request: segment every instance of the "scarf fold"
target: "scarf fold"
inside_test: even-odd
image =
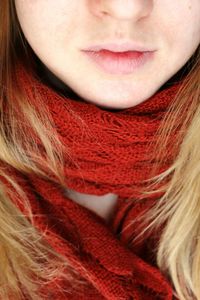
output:
[[[157,139],[156,133],[159,127],[161,121],[174,97],[182,85],[179,83],[153,96],[144,102],[132,108],[116,111],[107,111],[93,104],[83,100],[78,101],[70,98],[63,97],[50,88],[43,84],[38,80],[27,75],[23,68],[20,68],[18,72],[19,84],[22,85],[25,91],[30,98],[32,103],[37,103],[36,95],[39,94],[42,101],[39,105],[45,105],[49,110],[58,133],[69,154],[70,159],[66,159],[65,172],[68,187],[82,193],[88,194],[101,195],[108,193],[114,193],[122,197],[133,197],[138,198],[145,180],[148,179],[154,163],[156,163],[156,154],[152,157],[152,149]],[[159,169],[164,170],[171,162],[173,157],[168,153],[167,165],[161,165]],[[152,161],[149,164],[150,156]]]
[[[80,275],[88,281],[89,285],[79,294],[74,293],[69,295],[66,293],[60,294],[53,284],[46,289],[46,299],[62,300],[67,299],[77,300],[81,299],[138,300],[150,300],[156,299],[173,300],[172,287],[166,277],[159,271],[151,255],[154,249],[148,250],[148,240],[143,239],[138,245],[129,246],[123,227],[127,218],[135,217],[150,206],[152,199],[145,199],[142,205],[126,201],[130,199],[140,197],[140,190],[151,171],[153,166],[149,162],[149,154],[157,137],[156,133],[162,120],[170,104],[181,86],[181,83],[159,92],[141,104],[134,107],[118,111],[109,111],[96,106],[83,100],[78,101],[63,96],[35,78],[28,75],[22,67],[18,71],[19,84],[22,85],[31,102],[36,103],[38,93],[43,102],[39,104],[48,107],[60,138],[70,153],[70,162],[66,156],[65,166],[66,186],[81,193],[100,195],[113,192],[119,196],[115,214],[109,225],[98,215],[68,198],[65,192],[56,184],[33,174],[24,176],[21,184],[26,192],[32,206],[33,214],[38,214],[34,224],[41,232],[46,231],[45,237],[50,245],[59,253],[63,254],[79,271]],[[167,162],[169,166],[173,157],[169,157]],[[161,166],[161,170],[167,168],[166,164]],[[17,174],[16,181],[21,177]],[[86,275],[83,269],[88,270]]]

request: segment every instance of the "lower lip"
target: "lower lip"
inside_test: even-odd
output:
[[[93,62],[104,71],[107,73],[112,74],[123,74],[123,75],[132,73],[136,70],[141,67],[153,58],[154,51],[140,52],[136,51],[118,52],[113,52],[106,50],[102,50],[97,52],[93,51],[84,51],[84,52],[88,57]]]

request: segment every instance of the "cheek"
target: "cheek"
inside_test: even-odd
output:
[[[54,0],[44,1],[39,0],[31,1],[24,1],[20,0],[16,2],[16,10],[17,14],[22,30],[30,45],[34,47],[35,43],[41,44],[41,46],[46,44],[48,46],[49,43],[55,44],[55,41],[60,39],[64,34],[68,35],[73,31],[74,23],[76,9],[75,8],[75,2],[69,1],[67,6],[66,0],[62,0],[52,1]]]
[[[182,18],[174,18],[170,28],[166,21],[165,25],[163,26],[164,30],[163,33],[166,37],[162,40],[167,43],[165,47],[169,52],[172,58],[174,57],[174,62],[179,64],[179,62],[186,62],[192,55],[195,51],[199,45],[200,41],[200,12],[199,14],[199,18],[196,18],[195,14],[191,15],[192,14],[184,14]]]
[[[160,23],[160,27],[158,23],[158,33],[163,34],[162,40],[170,43],[180,45],[185,44],[186,47],[189,44],[193,45],[200,41],[200,0],[164,0],[156,4],[154,13],[156,18]]]

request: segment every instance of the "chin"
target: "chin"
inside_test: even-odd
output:
[[[112,95],[108,96],[107,97],[106,92],[104,96],[99,95],[97,98],[97,93],[94,97],[90,96],[92,95],[83,97],[84,100],[88,102],[92,103],[102,108],[109,109],[117,110],[121,109],[125,109],[133,107],[143,102],[148,99],[151,95],[142,95],[135,92],[132,93],[132,94],[119,97],[119,95]],[[136,96],[137,94],[137,98]]]
[[[86,88],[89,84],[86,84],[79,89],[79,95],[86,101],[94,104],[100,107],[111,109],[125,109],[133,107],[143,102],[151,97],[157,91],[161,84],[152,84],[148,81],[146,81],[145,88],[144,87],[143,81],[133,80],[132,82],[128,81],[123,81],[111,82],[107,83],[106,81],[102,82],[98,85],[92,84],[90,85],[90,89]]]

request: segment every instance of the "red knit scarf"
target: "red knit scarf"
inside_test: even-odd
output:
[[[180,87],[180,83],[159,92],[149,99],[135,107],[116,111],[105,110],[93,104],[64,97],[36,79],[32,77],[31,82],[26,73],[22,68],[18,73],[18,79],[33,104],[38,93],[43,102],[39,104],[47,106],[51,114],[60,138],[70,152],[71,161],[66,157],[65,168],[66,184],[69,188],[82,193],[98,195],[113,193],[119,195],[118,209],[110,226],[106,225],[104,220],[88,209],[67,198],[66,194],[54,183],[33,174],[25,176],[21,182],[30,200],[33,212],[38,215],[35,221],[37,228],[42,231],[46,230],[46,238],[50,245],[58,252],[64,255],[90,284],[82,290],[82,294],[60,294],[53,284],[46,290],[46,299],[62,300],[67,299],[85,299],[89,300],[108,299],[113,300],[123,299],[146,300],[156,299],[173,300],[172,289],[170,284],[157,268],[151,255],[150,242],[144,240],[138,245],[128,246],[125,233],[117,236],[117,231],[122,230],[126,220],[136,217],[144,208],[138,204],[134,206],[126,201],[130,198],[137,198],[142,181],[147,179],[153,166],[149,162],[150,145],[154,144],[158,127],[170,104]],[[88,276],[84,273],[83,269],[87,270]],[[147,201],[144,207],[149,207]],[[167,167],[161,165],[161,169]]]

